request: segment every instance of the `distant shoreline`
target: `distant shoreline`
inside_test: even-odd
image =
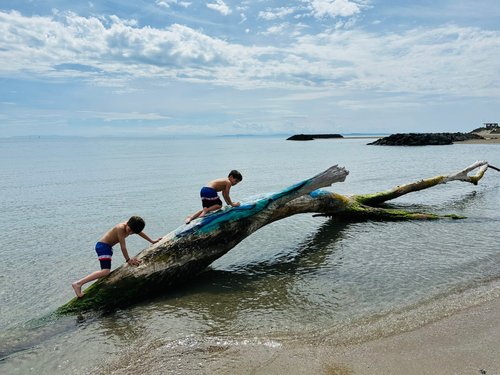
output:
[[[483,139],[478,139],[462,141],[454,141],[453,144],[500,144],[500,135],[496,136],[497,135],[489,135]],[[362,135],[358,136],[344,136],[341,138],[337,138],[323,139],[328,140],[341,141],[347,139],[379,139],[384,137],[387,135],[371,136],[373,135],[367,136]],[[314,139],[317,140],[322,140],[320,139]]]
[[[390,134],[364,133],[336,134],[332,133],[320,134],[307,134],[301,133],[290,136],[285,140],[300,141],[309,141],[321,139],[376,139],[366,145],[389,146],[399,147],[404,146],[414,147],[431,145],[436,146],[459,144],[500,144],[500,128],[497,123],[489,123],[484,126],[465,133],[459,132],[426,132],[394,133]]]
[[[458,143],[473,144],[500,144],[500,134],[488,134],[476,133],[478,134],[484,138],[485,139],[470,139],[467,141],[457,141],[453,143],[460,144]]]
[[[384,135],[379,135],[381,136],[344,136],[343,139],[378,139],[384,137]]]

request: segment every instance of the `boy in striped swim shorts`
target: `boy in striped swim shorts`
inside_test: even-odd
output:
[[[227,178],[222,178],[211,181],[201,189],[200,194],[203,209],[189,216],[185,219],[185,223],[189,224],[193,219],[204,216],[208,213],[222,208],[222,202],[218,195],[218,192],[222,192],[223,197],[227,204],[233,207],[237,207],[241,204],[238,202],[232,202],[232,201],[229,195],[230,188],[242,181],[242,174],[236,170],[232,170],[229,174]]]
[[[76,294],[79,298],[84,296],[81,289],[83,285],[91,281],[107,276],[111,271],[111,263],[113,252],[112,248],[115,244],[119,243],[122,252],[127,264],[135,266],[140,264],[141,260],[134,258],[130,258],[127,250],[125,238],[132,234],[137,234],[146,240],[153,244],[161,240],[161,238],[153,240],[146,235],[143,231],[145,224],[144,220],[138,216],[132,216],[128,221],[118,224],[103,235],[97,243],[95,248],[101,268],[101,271],[96,271],[81,279],[71,284]]]

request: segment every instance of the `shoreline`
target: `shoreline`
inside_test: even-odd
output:
[[[454,141],[453,144],[500,144],[500,135],[496,135],[488,134],[489,135],[478,134],[483,136],[486,139],[479,139],[460,141]],[[345,139],[349,140],[358,139],[380,139],[386,136],[343,136],[342,138],[328,139],[329,140],[341,140]],[[419,147],[417,146],[406,146],[409,147]],[[403,145],[398,147],[404,147]]]
[[[500,313],[500,297],[483,304],[469,308],[435,322],[423,326],[415,330],[392,336],[378,339],[364,343],[347,347],[341,351],[334,350],[331,356],[335,362],[347,364],[342,366],[351,370],[353,374],[406,374],[410,375],[425,374],[481,374],[500,374]]]
[[[479,131],[474,133],[483,137],[485,139],[473,139],[461,141],[453,141],[453,144],[500,144],[500,134],[494,133],[487,131]],[[380,139],[386,137],[384,136],[345,136],[342,138],[347,139]]]
[[[318,346],[314,345],[285,346],[273,349],[267,354],[253,350],[240,352],[239,358],[240,364],[236,369],[243,373],[262,374],[297,374],[310,373],[332,375],[369,375],[403,374],[407,375],[438,374],[500,374],[500,312],[500,297],[495,299],[463,310],[434,322],[425,325],[414,330],[357,344],[351,344],[343,346],[334,346],[327,344]]]
[[[457,144],[500,144],[500,137],[493,137],[491,138],[486,138],[482,140],[480,139],[472,140],[460,141],[456,141],[452,143]]]

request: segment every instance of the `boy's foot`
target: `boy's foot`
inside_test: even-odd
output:
[[[192,219],[191,216],[188,216],[185,220],[185,224],[189,224],[190,223]]]
[[[81,290],[81,286],[77,283],[75,282],[71,284],[78,298],[80,298],[84,295]]]

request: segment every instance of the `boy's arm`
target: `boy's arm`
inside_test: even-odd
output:
[[[228,181],[225,186],[224,190],[222,192],[223,197],[227,204],[231,206],[236,207],[240,205],[240,203],[236,202],[232,202],[231,197],[230,199],[229,192],[231,187],[231,183]]]
[[[139,232],[141,233],[137,234],[152,244],[159,242],[162,238],[162,237],[159,238],[155,240],[153,240],[145,233],[143,232]]]
[[[126,237],[126,233],[124,228],[117,228],[117,234],[121,250],[125,259],[128,264],[136,265],[140,265],[141,261],[135,258],[130,258],[126,247],[126,243],[125,239]]]

